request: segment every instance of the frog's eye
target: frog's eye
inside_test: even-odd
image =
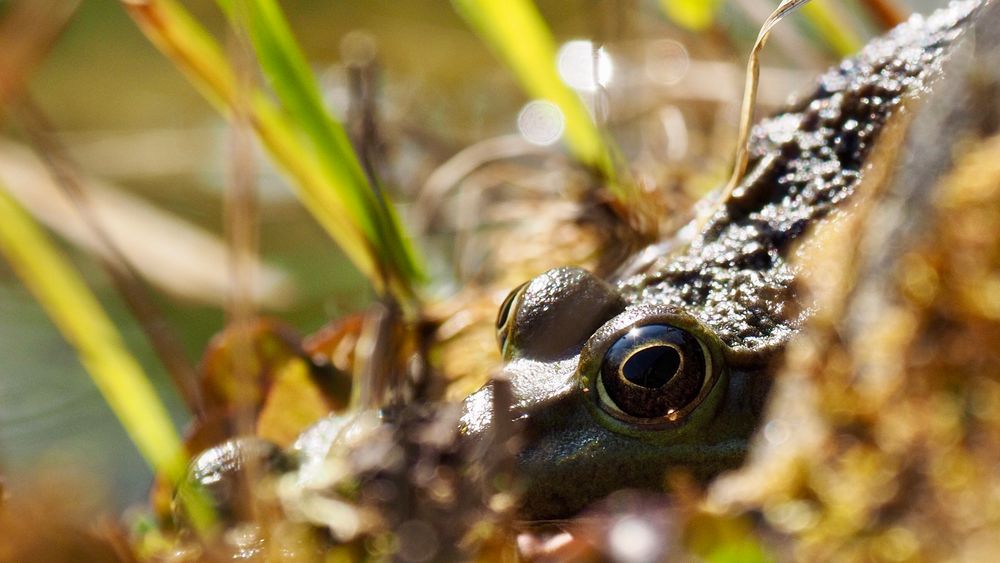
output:
[[[665,324],[652,324],[633,328],[618,338],[606,351],[600,369],[601,401],[611,410],[639,419],[678,420],[696,407],[712,384],[713,366],[704,344],[687,330]]]
[[[513,312],[516,308],[529,282],[525,282],[510,292],[500,306],[496,322],[496,326],[498,341],[502,353],[505,353],[506,346],[513,326]]]
[[[202,501],[207,501],[217,517],[226,525],[232,525],[252,519],[253,508],[247,501],[248,496],[243,488],[265,486],[268,479],[272,480],[293,469],[294,460],[286,455],[277,445],[259,438],[241,437],[226,441],[202,452],[193,459],[175,494],[180,497],[198,492]],[[189,523],[189,516],[185,511],[186,502],[174,502],[176,520],[186,527]]]

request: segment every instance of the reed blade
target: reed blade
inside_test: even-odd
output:
[[[697,32],[706,30],[714,23],[716,12],[721,4],[721,0],[660,0],[661,10],[675,23],[689,30]]]
[[[849,24],[843,20],[839,13],[824,2],[820,1],[807,4],[801,7],[801,13],[823,41],[838,57],[843,58],[855,53],[861,48],[863,42],[851,28]]]
[[[389,294],[412,309],[415,305],[417,287],[425,278],[422,261],[405,234],[393,205],[373,191],[342,128],[324,108],[316,82],[276,3],[264,1],[233,2],[220,0],[220,6],[233,17],[238,13],[244,14],[237,23],[246,25],[262,68],[278,100],[278,105],[260,91],[249,93],[250,117],[256,136],[274,161],[292,180],[292,185],[303,204],[379,292]],[[121,0],[144,32],[188,77],[191,82],[224,114],[231,118],[239,101],[235,74],[217,41],[175,0]]]
[[[409,284],[423,279],[422,268],[393,208],[381,192],[371,185],[343,127],[326,109],[319,87],[280,7],[275,0],[216,0],[235,24],[245,26],[264,74],[282,106],[294,124],[311,143],[330,182],[337,190],[386,265]]]
[[[563,82],[556,67],[557,48],[554,38],[534,4],[529,0],[452,0],[455,10],[510,69],[528,94],[533,97],[546,100],[556,105],[562,113],[565,125],[564,139],[573,156],[580,162],[594,170],[607,181],[609,190],[615,198],[627,205],[634,199],[627,182],[620,182],[615,167],[614,152],[595,124],[590,114],[578,95]]]
[[[66,340],[73,346],[85,369],[147,463],[155,471],[161,472],[176,484],[184,478],[187,455],[167,412],[142,367],[126,348],[120,335],[96,298],[73,268],[47,236],[7,192],[4,187],[0,185],[0,250],[24,284],[33,294]],[[206,526],[212,521],[211,509],[205,504],[190,509],[200,524]]]

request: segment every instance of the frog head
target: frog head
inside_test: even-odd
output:
[[[513,291],[501,307],[496,326],[513,397],[511,412],[503,414],[521,423],[526,443],[517,460],[527,486],[522,513],[532,519],[556,518],[575,512],[590,502],[621,488],[663,489],[665,475],[673,468],[704,479],[739,463],[747,450],[747,441],[760,416],[770,379],[764,376],[766,358],[733,351],[710,329],[680,308],[654,304],[629,304],[616,288],[581,268],[564,267],[548,271]],[[466,399],[462,427],[471,437],[488,431],[494,422],[491,384]]]
[[[754,128],[749,145],[750,162],[739,184],[724,196],[709,196],[700,207],[703,217],[675,235],[639,253],[608,283],[577,267],[551,270],[513,291],[499,312],[497,327],[512,397],[510,412],[493,412],[494,382],[465,399],[463,429],[469,437],[484,435],[503,416],[522,423],[525,441],[517,462],[526,485],[522,512],[528,519],[565,517],[612,491],[625,488],[663,489],[667,474],[678,469],[703,480],[740,463],[761,414],[777,357],[810,315],[814,305],[794,291],[806,240],[816,224],[850,214],[852,197],[869,166],[868,156],[890,118],[913,97],[925,92],[976,3],[956,4],[947,15],[913,20],[821,76],[814,93]]]

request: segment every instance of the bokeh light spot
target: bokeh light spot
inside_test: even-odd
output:
[[[522,136],[530,143],[542,146],[550,145],[560,140],[565,128],[565,119],[560,109],[553,103],[542,100],[534,100],[524,106],[517,117],[517,126]]]

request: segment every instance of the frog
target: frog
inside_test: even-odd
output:
[[[504,364],[500,374],[461,402],[455,434],[465,444],[490,446],[498,427],[516,426],[520,447],[514,461],[521,484],[517,512],[525,522],[566,519],[621,488],[663,492],[670,474],[683,474],[702,484],[743,463],[765,409],[774,376],[786,347],[816,310],[807,297],[796,292],[796,281],[803,273],[796,256],[808,243],[816,226],[848,217],[856,203],[856,193],[871,167],[869,159],[883,131],[940,80],[941,67],[984,2],[960,0],[928,16],[914,16],[820,76],[811,92],[793,99],[784,110],[758,124],[750,133],[748,170],[727,198],[711,193],[695,209],[707,211],[670,236],[635,253],[607,278],[573,266],[556,267],[516,287],[501,304],[496,320],[497,338]],[[303,490],[324,491],[329,475],[323,464],[332,450],[368,440],[364,433],[385,426],[391,411],[330,415],[304,432],[286,454],[295,460],[295,469],[287,471],[290,504],[302,504]],[[222,445],[200,454],[191,466],[206,474],[205,463],[218,475],[240,473],[242,456],[218,454]],[[322,526],[336,527],[321,516],[304,516]],[[501,392],[509,408],[495,410]],[[239,461],[222,466],[213,459]]]
[[[707,220],[695,220],[671,237],[641,250],[606,280],[578,267],[560,267],[546,272],[514,289],[500,307],[496,325],[504,366],[501,380],[510,392],[510,412],[493,412],[494,381],[465,399],[461,433],[471,439],[487,435],[500,416],[518,423],[525,440],[516,461],[525,485],[520,511],[524,519],[545,521],[570,516],[620,488],[663,491],[668,474],[681,473],[702,483],[742,463],[763,414],[776,367],[787,345],[815,310],[806,297],[797,293],[795,282],[800,273],[795,257],[817,225],[848,215],[881,131],[939,78],[940,66],[978,8],[978,1],[956,2],[927,17],[915,16],[822,75],[811,92],[753,129],[749,142],[750,161],[745,176],[726,200],[712,194],[702,207],[711,213]]]

